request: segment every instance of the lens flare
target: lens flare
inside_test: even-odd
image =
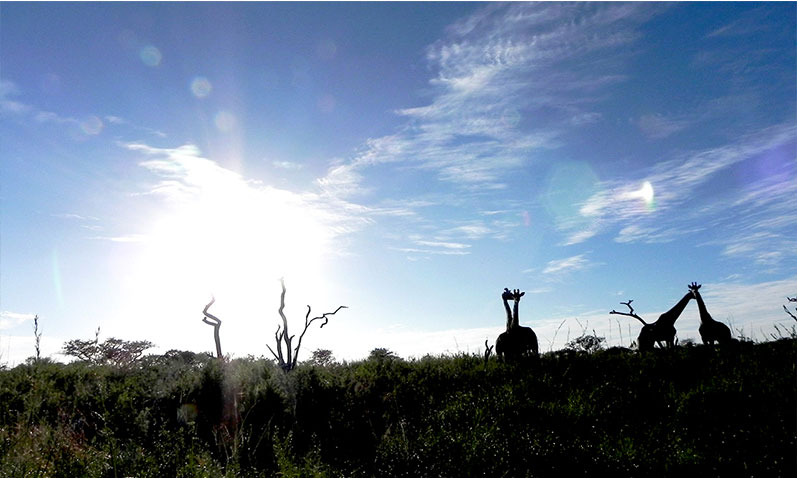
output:
[[[160,51],[156,46],[149,45],[142,48],[139,53],[140,58],[144,64],[151,67],[155,67],[160,65],[162,59],[162,55]]]
[[[237,118],[231,113],[227,111],[219,111],[214,118],[214,122],[216,126],[220,131],[225,132],[229,132],[235,129],[237,125]]]
[[[655,202],[655,194],[654,189],[652,185],[649,181],[645,181],[639,189],[625,194],[624,197],[628,199],[641,199],[646,207],[649,211],[653,211],[656,205]]]
[[[654,191],[652,186],[650,182],[646,181],[638,192],[639,196],[643,199],[646,204],[649,205],[653,203],[654,199]]]
[[[104,127],[103,121],[99,118],[95,116],[92,116],[81,122],[80,127],[83,132],[88,135],[97,135],[101,132]]]
[[[199,98],[203,98],[207,97],[210,93],[212,89],[212,85],[208,79],[204,77],[198,76],[193,79],[190,84],[190,89],[193,95]]]

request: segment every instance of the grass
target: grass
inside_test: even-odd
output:
[[[405,361],[389,355],[356,362],[315,367],[303,364],[287,376],[268,360],[249,358],[223,362],[187,352],[148,357],[136,367],[120,368],[39,361],[0,371],[0,477],[84,477],[447,476],[542,476],[608,473],[623,476],[675,476],[692,470],[710,476],[742,475],[795,476],[797,340],[784,339],[762,343],[745,342],[726,350],[690,345],[643,355],[621,348],[590,353],[559,351],[522,363],[508,364],[465,354]]]

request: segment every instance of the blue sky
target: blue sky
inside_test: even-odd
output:
[[[212,329],[201,322],[203,306],[215,295],[224,351],[234,356],[265,355],[278,323],[279,277],[285,277],[287,314],[298,332],[308,303],[319,313],[347,305],[323,330],[308,331],[303,349],[330,348],[338,359],[359,359],[376,347],[388,347],[403,356],[479,351],[505,327],[500,295],[504,287],[525,289],[519,319],[536,330],[542,351],[556,349],[585,330],[606,336],[611,345],[629,345],[639,332],[638,321],[607,313],[632,298],[637,312],[650,322],[684,296],[688,282],[700,282],[709,311],[739,333],[761,339],[794,322],[782,310],[786,295],[797,295],[797,114],[794,3],[330,3],[199,3],[4,3],[0,9],[0,239],[0,361],[14,364],[33,354],[32,316],[39,314],[44,352],[56,358],[64,340],[94,336],[152,340],[159,349],[213,350]],[[698,338],[698,308],[691,303],[677,324],[679,339]]]

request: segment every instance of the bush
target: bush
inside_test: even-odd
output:
[[[461,355],[402,360],[389,353],[376,354],[367,360],[324,367],[305,364],[286,375],[270,361],[251,357],[225,362],[200,354],[173,351],[146,359],[136,368],[81,363],[63,364],[34,361],[0,373],[0,475],[11,477],[35,476],[240,477],[275,476],[492,476],[498,470],[508,476],[543,476],[610,473],[622,476],[669,476],[695,471],[713,476],[738,475],[793,476],[797,412],[793,384],[797,354],[797,339],[783,339],[763,344],[739,343],[733,349],[696,345],[640,354],[620,348],[583,353],[572,350],[553,352],[523,363],[484,362],[482,356]]]

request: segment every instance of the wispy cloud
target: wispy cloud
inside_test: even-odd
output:
[[[447,37],[429,47],[426,58],[437,75],[429,81],[435,94],[427,105],[398,110],[409,121],[401,131],[393,135],[369,141],[364,151],[352,160],[331,170],[320,182],[324,185],[357,184],[362,178],[362,171],[375,164],[401,162],[436,172],[439,180],[465,188],[500,189],[505,187],[504,177],[528,161],[529,153],[539,149],[555,147],[560,132],[577,124],[587,124],[600,116],[588,107],[598,90],[625,79],[617,71],[617,46],[630,44],[636,38],[635,27],[651,13],[650,7],[635,5],[604,5],[586,8],[573,4],[514,4],[504,7],[492,6],[452,26]],[[556,111],[541,120],[535,120],[540,109]],[[577,27],[568,19],[577,14],[583,19]],[[600,52],[601,60],[589,55]]]
[[[542,272],[547,275],[554,275],[558,276],[564,274],[584,269],[590,265],[590,263],[585,256],[585,255],[581,254],[562,259],[554,260],[548,262]]]
[[[13,312],[11,311],[2,311],[0,314],[0,330],[6,330],[14,328],[22,324],[34,320],[35,314]]]
[[[72,132],[84,137],[97,135],[101,133],[105,125],[102,119],[93,115],[85,116],[81,119],[49,111],[42,110],[33,105],[22,102],[17,99],[22,93],[19,87],[13,82],[9,80],[0,80],[0,113],[26,119],[41,124],[54,124],[66,126]]]
[[[407,121],[394,134],[369,140],[354,158],[337,163],[317,183],[327,195],[347,199],[368,197],[377,181],[367,180],[373,175],[387,174],[391,171],[421,174],[436,181],[435,190],[446,191],[460,199],[459,210],[472,217],[501,195],[515,173],[534,161],[536,153],[560,147],[567,132],[600,120],[596,104],[609,88],[627,79],[623,66],[629,52],[624,48],[634,44],[639,35],[636,29],[660,8],[639,4],[512,3],[490,5],[451,26],[444,37],[427,48],[426,58],[433,75],[429,82],[430,99],[424,104],[395,111]],[[467,237],[487,237],[494,227],[473,221],[451,227]],[[413,188],[405,191],[403,199],[412,200]]]
[[[762,129],[735,142],[721,147],[690,153],[659,163],[636,180],[613,180],[600,183],[599,191],[582,205],[580,212],[584,218],[592,219],[588,233],[581,229],[570,232],[569,243],[581,242],[604,231],[620,227],[615,240],[619,242],[667,242],[684,235],[704,230],[716,222],[715,227],[726,232],[724,238],[715,240],[728,244],[725,254],[768,250],[773,244],[762,249],[759,240],[781,238],[777,246],[779,251],[796,251],[794,247],[783,249],[791,241],[784,233],[797,223],[793,158],[785,158],[771,166],[766,180],[754,181],[747,191],[730,199],[724,196],[715,200],[701,196],[701,191],[707,183],[745,162],[758,161],[761,156],[777,155],[778,149],[788,148],[797,141],[797,130],[792,123]],[[644,182],[650,182],[653,193],[648,203],[639,192]],[[769,262],[773,256],[761,256],[762,262]],[[726,218],[733,218],[731,228]]]
[[[737,36],[746,36],[768,29],[767,17],[773,13],[767,7],[760,7],[748,11],[744,13],[740,17],[714,30],[707,34],[707,38]]]
[[[303,168],[303,165],[301,163],[288,161],[280,161],[276,160],[271,162],[272,165],[277,168],[287,170],[298,170]]]
[[[687,128],[690,124],[689,120],[682,118],[665,117],[660,114],[652,114],[648,115],[644,115],[637,120],[636,124],[644,134],[650,138],[657,139],[662,139]]]
[[[273,235],[272,230],[280,230],[276,235],[290,238],[294,234],[317,234],[316,240],[327,241],[358,230],[370,223],[370,215],[388,212],[372,209],[332,197],[323,192],[294,192],[265,185],[258,181],[248,179],[204,156],[196,145],[188,144],[174,148],[159,148],[140,143],[128,143],[122,145],[129,150],[141,153],[145,156],[139,164],[158,179],[140,194],[155,196],[175,205],[185,204],[199,209],[196,214],[207,217],[206,222],[225,224],[234,219],[251,225],[255,230]],[[120,242],[147,241],[146,235],[132,235],[102,237],[102,239]],[[302,229],[302,223],[312,224],[320,229]]]
[[[95,236],[90,239],[107,241],[111,242],[124,243],[133,243],[146,242],[148,238],[146,235],[140,234],[130,234],[132,235],[114,236]]]

